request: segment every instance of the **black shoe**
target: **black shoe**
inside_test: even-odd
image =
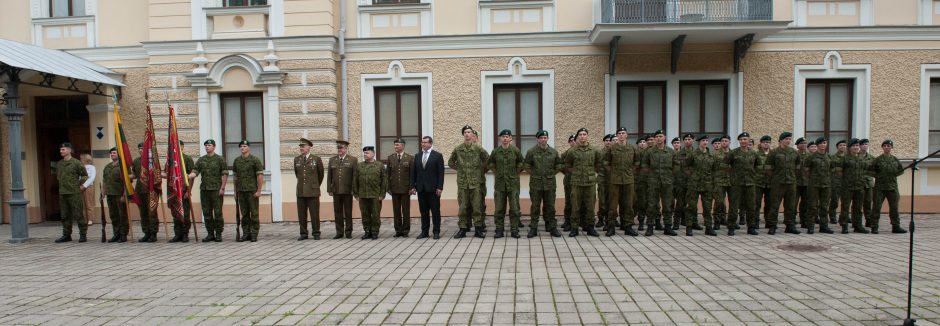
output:
[[[646,229],[644,236],[653,236],[655,231],[655,227],[653,225],[649,225]]]
[[[351,232],[346,234],[345,233],[345,238],[348,239],[352,239],[352,234]]]
[[[121,234],[121,235],[117,241],[119,243],[123,243],[127,242],[127,238],[126,234]]]
[[[570,225],[566,223],[564,225],[563,223],[561,227],[562,229],[562,230],[566,232],[570,231]]]
[[[775,235],[776,233],[776,229],[778,228],[774,227],[770,227],[768,230],[767,234],[770,235]]]
[[[680,229],[680,225],[678,223],[674,223],[672,226],[672,230],[678,230]]]
[[[396,232],[393,237],[393,238],[397,238],[401,236],[402,235],[398,232]]]
[[[531,238],[539,236],[538,235],[538,229],[536,228],[530,228],[530,230],[527,235],[527,238]]]
[[[590,236],[599,237],[599,234],[594,227],[589,227],[587,231],[586,230],[586,234]]]
[[[520,238],[520,235],[518,231],[512,231],[510,235],[512,238],[516,238],[516,239]]]
[[[114,243],[118,241],[120,237],[118,234],[115,234],[113,237],[106,241],[109,243]]]
[[[403,232],[401,235],[402,238],[409,238],[409,233],[411,232]]]
[[[214,238],[214,241],[217,242],[222,242],[222,232],[220,231],[218,232],[217,232]]]
[[[757,235],[759,234],[756,227],[749,227],[747,233],[749,235]]]
[[[301,241],[306,240],[308,239],[308,235],[304,234],[300,235],[297,239],[297,241]]]
[[[417,238],[418,239],[424,239],[429,237],[429,236],[428,232],[424,231],[422,231]]]
[[[811,225],[807,227],[807,234],[814,234],[815,232],[815,226],[813,225]]]
[[[371,238],[371,236],[369,232],[365,232],[361,238],[361,240],[366,240]]]
[[[485,238],[485,227],[476,227],[474,234],[474,237],[479,238]]]
[[[72,241],[72,240],[71,236],[66,236],[64,235],[54,241],[54,243],[61,243],[68,242]]]
[[[494,237],[495,238],[497,239],[505,237],[504,236],[504,230],[502,229],[496,229]]]
[[[664,235],[672,236],[676,236],[678,235],[669,225],[665,225],[664,228]]]
[[[436,240],[440,239],[440,234],[438,233],[434,233],[433,235],[433,239]]]
[[[595,224],[595,228],[601,228],[605,227],[605,219],[600,216],[598,216],[598,220]]]
[[[829,228],[828,225],[829,224],[821,224],[820,227],[819,232],[822,233],[828,234],[832,234],[835,232]]]
[[[320,235],[314,235],[312,236],[313,240],[320,240]]]
[[[250,238],[248,234],[243,234],[243,235],[235,240],[238,242],[243,242],[249,240],[250,240]]]
[[[874,226],[870,228],[870,233],[873,234],[879,234],[879,230],[878,226]]]
[[[640,224],[637,229],[637,231],[644,231],[646,229],[645,225],[641,224]]]
[[[458,239],[463,238],[465,238],[468,231],[468,229],[462,228],[458,230],[459,231],[455,234],[454,238]]]
[[[372,241],[373,240],[377,240],[378,238],[378,232],[373,232],[375,233],[370,233]]]
[[[655,230],[663,230],[663,226],[661,221],[657,220],[655,223]]]
[[[136,241],[139,243],[142,243],[149,242],[150,237],[150,233],[145,233],[143,237]]]
[[[81,243],[87,242],[87,238],[86,234],[80,234],[78,242]]]
[[[703,228],[700,224],[696,222],[696,223],[693,224],[692,229],[695,230],[703,230]]]
[[[180,242],[187,243],[189,242],[188,234],[184,234],[181,238]]]
[[[715,230],[711,227],[707,226],[705,228],[705,234],[711,236],[717,236],[717,234]]]
[[[727,235],[730,236],[734,236],[735,234],[735,229],[733,227],[729,227],[728,230]]]
[[[848,228],[848,224],[842,224],[842,229],[841,233],[844,234],[848,234],[849,232]]]
[[[342,239],[344,237],[343,234],[337,234],[332,238],[335,239]]]
[[[892,229],[891,233],[898,234],[907,233],[907,230],[904,229],[898,225],[892,225]]]
[[[797,229],[795,225],[791,224],[789,225],[787,225],[784,232],[790,234],[801,234],[801,232]]]
[[[213,234],[211,233],[209,233],[206,237],[201,240],[201,242],[211,242],[215,240],[215,238]]]
[[[693,228],[691,226],[687,226],[685,235],[688,236],[693,236]]]
[[[569,236],[570,237],[575,237],[579,235],[579,230],[575,228],[574,228],[570,231]]]
[[[604,235],[608,237],[616,235],[616,229],[611,227],[612,228],[607,228],[606,234]]]
[[[746,222],[744,217],[740,217],[738,223],[738,225],[746,225]]]
[[[250,242],[257,242],[257,234],[252,234],[250,237]]]
[[[854,228],[853,231],[855,233],[868,234],[870,233],[865,227],[860,225],[860,226]]]
[[[630,226],[626,226],[625,229],[625,234],[629,236],[635,237],[639,235],[637,231],[632,228],[634,227]]]
[[[713,230],[720,230],[721,223],[714,223],[713,228]]]
[[[173,243],[182,241],[181,240],[181,235],[177,234],[172,238],[172,239],[167,242],[169,243]]]
[[[548,231],[551,237],[560,237],[562,236],[558,229],[556,228],[552,228]]]
[[[156,232],[152,232],[151,235],[150,239],[148,241],[149,243],[153,243],[157,242],[157,236]]]

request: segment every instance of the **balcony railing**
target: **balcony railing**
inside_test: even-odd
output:
[[[773,0],[602,0],[602,23],[632,24],[653,23],[680,23],[769,21],[773,19]]]

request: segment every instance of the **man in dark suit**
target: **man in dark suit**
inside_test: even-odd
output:
[[[440,206],[440,197],[443,189],[444,179],[444,160],[441,153],[432,149],[433,139],[428,136],[424,136],[421,141],[421,151],[414,156],[414,161],[411,180],[412,184],[411,192],[418,195],[419,209],[421,216],[421,232],[417,239],[427,238],[430,226],[431,216],[433,216],[433,239],[440,239],[440,225],[441,221]]]

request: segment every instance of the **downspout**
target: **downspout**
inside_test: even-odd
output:
[[[341,95],[342,117],[342,139],[348,141],[349,137],[348,106],[348,97],[347,60],[345,50],[345,41],[346,25],[347,21],[346,16],[346,0],[340,0],[339,8],[340,18],[340,25],[338,38],[339,46],[339,51],[341,70]]]

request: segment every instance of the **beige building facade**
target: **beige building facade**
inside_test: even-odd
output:
[[[512,129],[522,150],[532,147],[537,129],[550,132],[552,146],[565,150],[567,136],[583,126],[591,130],[592,143],[623,125],[634,137],[662,128],[670,138],[686,133],[735,136],[744,130],[755,136],[791,131],[800,137],[871,138],[875,156],[883,139],[894,139],[896,155],[907,161],[940,149],[940,1],[920,0],[327,0],[24,0],[7,3],[0,22],[0,38],[63,50],[124,75],[117,104],[132,146],[143,140],[148,99],[160,142],[165,142],[169,103],[176,109],[184,150],[194,158],[205,153],[201,142],[214,138],[229,161],[234,160],[239,139],[252,140],[252,152],[263,160],[266,172],[261,208],[262,222],[297,221],[292,163],[301,136],[314,141],[313,152],[326,159],[335,153],[335,139],[348,139],[354,156],[363,145],[376,145],[380,158],[389,155],[393,138],[406,138],[408,152],[417,152],[420,136],[434,136],[434,147],[446,157],[461,142],[460,127],[470,125],[480,132],[483,147],[493,149],[499,129]],[[112,98],[26,85],[20,87],[20,106],[26,108],[23,124],[23,165],[30,222],[57,219],[58,205],[48,167],[61,141],[72,140],[80,151],[92,153],[99,170],[107,163],[107,150],[114,146]],[[912,194],[910,173],[900,177],[902,210],[909,210],[909,196],[916,196],[919,212],[940,212],[940,163],[928,161],[916,176]],[[443,197],[444,215],[456,214],[456,176],[448,172]],[[4,202],[10,197],[10,172],[6,160],[0,163]],[[323,190],[321,218],[332,219],[332,200]],[[2,122],[3,156],[9,157],[7,122]],[[523,211],[528,211],[527,177],[522,178]],[[226,200],[227,218],[234,220],[234,200]]]

